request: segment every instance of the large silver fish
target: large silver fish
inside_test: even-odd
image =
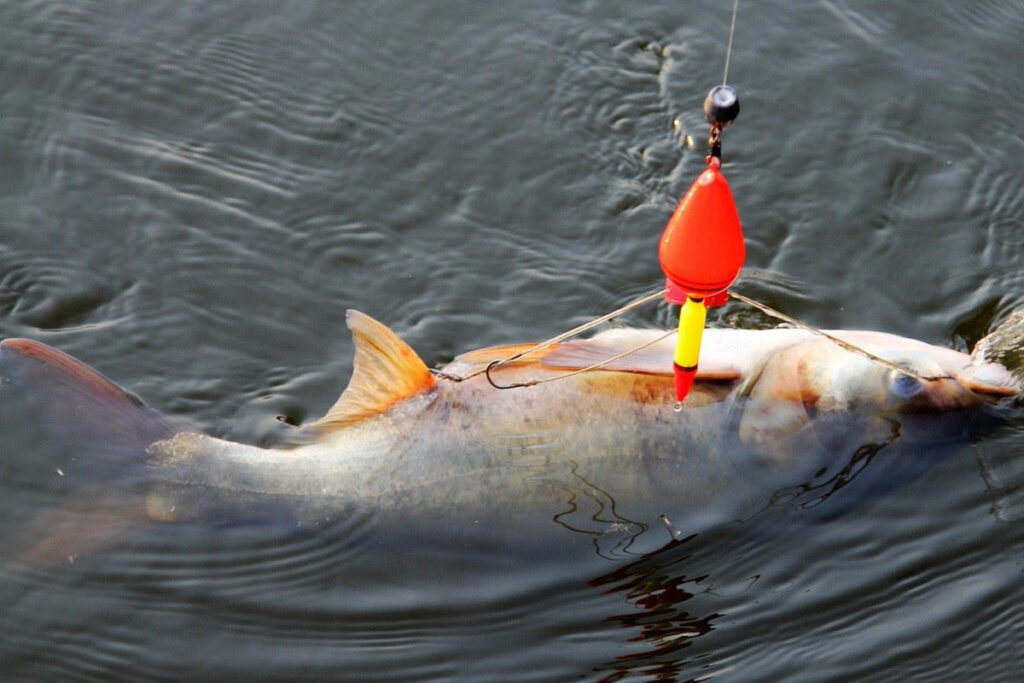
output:
[[[988,405],[1018,392],[1018,383],[1005,368],[958,352],[883,333],[846,331],[833,333],[909,371],[900,372],[843,349],[824,338],[797,330],[707,330],[697,380],[681,412],[674,411],[671,337],[599,369],[526,388],[498,391],[481,375],[459,383],[432,374],[415,352],[383,324],[353,310],[347,316],[356,346],[353,375],[347,389],[322,419],[296,430],[294,439],[280,448],[266,449],[226,441],[179,427],[86,365],[40,342],[13,338],[0,343],[3,376],[18,386],[39,419],[48,421],[70,458],[61,473],[81,491],[49,518],[30,556],[60,558],[112,541],[138,520],[228,522],[271,519],[310,528],[349,515],[366,515],[390,538],[430,543],[444,539],[499,547],[554,534],[556,542],[654,549],[674,533],[693,531],[720,520],[756,513],[795,485],[825,495],[842,484],[856,458],[884,453],[893,465],[932,458],[923,446],[939,450],[970,438],[972,426]],[[490,376],[499,384],[543,379],[581,368],[653,339],[654,330],[614,329],[588,340],[564,343],[494,369]],[[529,346],[492,347],[463,354],[442,371],[461,376]]]

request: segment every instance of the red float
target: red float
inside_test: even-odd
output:
[[[667,280],[666,300],[681,305],[678,334],[673,363],[677,409],[688,394],[696,375],[707,306],[722,305],[727,298],[727,290],[738,276],[745,258],[745,246],[739,217],[729,185],[720,170],[720,162],[718,156],[709,156],[707,169],[698,176],[676,208],[663,233],[659,248],[659,259]]]
[[[674,211],[663,233],[659,248],[659,258],[661,266],[669,281],[668,300],[672,303],[683,304],[687,295],[695,299],[709,297],[723,293],[737,278],[745,259],[745,247],[739,216],[729,185],[719,168],[718,159],[712,158],[707,169],[698,176]]]

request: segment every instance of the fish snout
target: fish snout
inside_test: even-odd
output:
[[[890,385],[890,390],[896,411],[902,413],[925,413],[946,412],[967,409],[989,402],[986,395],[977,393],[953,375],[921,375],[916,377],[906,373],[901,373],[893,370]]]
[[[890,386],[892,394],[907,404],[902,412],[933,412],[959,410],[996,402],[1005,397],[1017,395],[1020,385],[1004,367],[990,363],[935,363],[908,365],[913,370],[910,374],[893,371]]]

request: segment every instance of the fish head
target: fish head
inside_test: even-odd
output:
[[[866,444],[884,444],[899,436],[902,442],[926,442],[962,439],[981,407],[1017,393],[1019,386],[1003,366],[976,363],[966,354],[891,335],[869,332],[836,332],[838,337],[888,362],[883,364],[819,336],[798,338],[791,343],[775,347],[750,366],[750,371],[737,391],[739,443],[753,450],[760,462],[776,467],[792,462],[796,455],[811,448],[818,452],[849,453]],[[934,416],[954,414],[965,418],[936,420]]]
[[[871,332],[834,333],[845,341],[887,362],[883,363],[845,348],[825,337],[817,336],[801,340],[769,354],[744,383],[741,394],[755,398],[797,402],[814,410],[885,415],[916,413],[937,413],[967,409],[994,402],[1003,397],[1017,394],[1020,387],[1009,371],[997,364],[976,362],[971,356],[952,350],[888,334]]]

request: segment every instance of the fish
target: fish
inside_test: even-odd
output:
[[[177,423],[84,363],[42,342],[16,338],[0,341],[0,372],[5,385],[13,385],[34,419],[49,427],[67,460],[60,473],[76,493],[39,525],[26,556],[41,560],[72,556],[115,543],[141,523],[284,524],[308,531],[362,514],[386,542],[404,545],[454,543],[488,552],[519,546],[550,549],[582,545],[603,554],[648,552],[674,537],[767,509],[793,486],[827,498],[848,482],[851,463],[885,452],[888,463],[930,461],[922,445],[937,451],[972,439],[980,417],[1020,391],[1019,381],[1001,364],[896,335],[866,331],[835,331],[830,333],[889,362],[882,364],[800,329],[708,329],[704,337],[696,383],[680,411],[674,396],[671,359],[675,340],[658,330],[620,328],[539,349],[530,343],[470,350],[435,372],[392,330],[368,315],[350,309],[346,317],[355,345],[352,377],[343,393],[321,419],[295,428],[280,445],[266,448],[223,440]],[[513,362],[491,364],[521,353]]]

